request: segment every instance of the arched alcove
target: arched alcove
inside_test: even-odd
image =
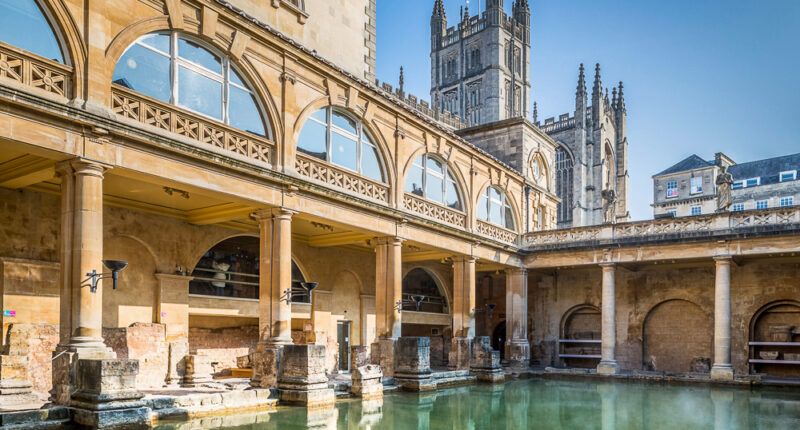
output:
[[[600,357],[601,335],[601,312],[595,305],[581,304],[570,309],[563,315],[560,326],[559,357],[563,361],[564,365],[569,367],[592,368],[597,366]]]
[[[767,374],[771,377],[792,378],[800,378],[800,302],[793,300],[782,300],[766,304],[753,315],[750,324],[749,355],[750,372]]]
[[[413,296],[422,296],[424,297],[420,305],[419,312],[439,313],[447,314],[449,312],[446,297],[441,286],[435,277],[431,275],[428,271],[422,268],[415,268],[408,272],[402,282],[403,311],[417,311]]]
[[[712,323],[709,316],[697,305],[689,301],[676,299],[665,301],[657,305],[647,314],[643,327],[643,370],[681,372],[707,372],[710,368],[712,353]]]

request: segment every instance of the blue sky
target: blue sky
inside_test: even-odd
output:
[[[601,63],[603,84],[609,87],[624,80],[628,118],[630,205],[633,219],[652,219],[652,175],[694,153],[710,160],[720,150],[740,162],[800,152],[800,16],[800,0],[681,0],[677,1],[607,0],[528,0],[532,10],[532,99],[538,102],[540,119],[573,111],[578,64],[584,62],[592,72],[594,63]],[[396,86],[400,66],[404,65],[406,91],[429,100],[430,76],[430,16],[434,0],[379,0],[377,22],[377,77]],[[444,0],[449,25],[456,25],[462,0]],[[475,15],[478,1],[471,0],[470,9]],[[510,12],[512,0],[504,0],[505,8]]]

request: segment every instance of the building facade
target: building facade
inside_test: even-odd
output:
[[[667,169],[653,176],[654,186],[654,215],[670,214],[674,216],[685,216],[709,214],[718,210],[717,201],[718,188],[715,181],[723,169],[732,176],[730,199],[731,206],[725,209],[732,211],[741,211],[798,205],[800,197],[800,182],[797,177],[800,166],[800,154],[795,154],[742,163],[737,163],[722,153],[716,153],[713,160],[705,160],[696,155],[692,155]]]
[[[517,117],[528,117],[530,100],[530,10],[527,0],[514,0],[512,17],[503,11],[503,0],[487,0],[485,12],[471,17],[468,7],[461,11],[457,25],[449,27],[442,0],[436,0],[431,18],[431,101],[436,109],[453,113],[476,125]]]

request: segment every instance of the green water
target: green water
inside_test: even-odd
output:
[[[387,394],[382,401],[363,403],[359,400],[338,401],[335,408],[324,411],[309,411],[300,407],[284,407],[270,413],[228,416],[159,426],[160,430],[178,430],[204,428],[257,429],[390,429],[394,430],[417,429],[604,429],[800,429],[800,388],[791,391],[730,389],[701,386],[669,386],[629,383],[579,382],[532,379],[493,385],[478,385],[444,390],[433,393],[405,393]]]

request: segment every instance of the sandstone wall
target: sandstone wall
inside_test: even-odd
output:
[[[163,387],[167,376],[169,353],[169,346],[166,340],[166,330],[164,325],[152,323],[135,323],[128,327],[118,328],[103,328],[103,337],[106,345],[113,349],[119,359],[139,359],[139,372],[136,378],[137,388],[142,389]]]
[[[5,344],[3,350],[3,355],[28,356],[29,373],[25,376],[32,385],[33,391],[42,396],[47,397],[47,393],[52,387],[52,366],[51,362],[52,356],[59,339],[58,326],[54,324],[26,324],[14,323],[9,326],[5,339]]]
[[[215,329],[194,327],[189,329],[189,349],[191,354],[210,356],[215,373],[225,373],[228,369],[237,367],[236,357],[247,355],[255,351],[255,347],[258,341],[258,325],[246,325],[238,327],[228,327]]]

